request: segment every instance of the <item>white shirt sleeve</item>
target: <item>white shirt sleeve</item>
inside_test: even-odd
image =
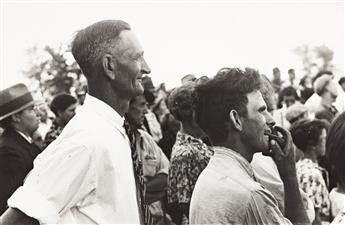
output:
[[[96,185],[96,173],[95,164],[93,161],[92,152],[85,147],[80,145],[68,143],[68,145],[64,144],[58,145],[53,145],[45,150],[35,161],[33,170],[29,173],[23,186],[17,189],[7,202],[10,207],[17,208],[27,215],[36,219],[42,224],[55,224],[59,219],[61,214],[72,207],[81,206],[86,203],[92,201],[95,195],[91,194],[95,189]]]

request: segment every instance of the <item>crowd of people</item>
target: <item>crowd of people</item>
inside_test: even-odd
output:
[[[36,102],[25,84],[20,83],[0,91],[0,124],[3,130],[0,139],[0,221],[2,225],[15,224],[144,224],[148,225],[213,224],[345,224],[345,77],[337,80],[331,71],[321,71],[313,77],[305,76],[298,80],[294,69],[288,69],[288,81],[282,80],[279,68],[273,68],[273,80],[253,69],[222,68],[213,76],[185,75],[181,80],[181,85],[168,91],[163,84],[156,88],[149,76],[151,69],[145,60],[142,46],[127,22],[116,20],[105,20],[93,24],[79,31],[72,42],[72,53],[87,80],[87,86],[80,88],[73,94],[61,93],[55,96],[47,104]]]

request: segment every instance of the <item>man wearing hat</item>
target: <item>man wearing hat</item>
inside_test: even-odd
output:
[[[133,148],[136,150],[142,164],[143,170],[143,181],[146,185],[145,196],[145,202],[149,205],[149,209],[153,220],[153,224],[157,225],[165,222],[166,217],[163,205],[168,181],[167,179],[168,173],[169,161],[161,149],[150,134],[142,129],[143,122],[146,114],[148,111],[148,104],[144,95],[139,95],[130,100],[129,108],[125,115],[126,123],[125,127]]]
[[[285,117],[286,119],[291,125],[296,122],[302,119],[309,119],[309,116],[308,109],[305,105],[298,103],[296,103],[289,107],[286,111]]]
[[[7,200],[18,187],[22,185],[25,177],[32,168],[33,166],[33,161],[41,151],[32,141],[32,135],[39,125],[39,120],[34,109],[34,100],[27,87],[23,84],[17,84],[0,92],[0,126],[4,129],[4,133],[0,137],[0,215],[5,211],[7,204]]]
[[[333,119],[338,113],[338,111],[333,104],[334,104],[338,95],[337,90],[337,85],[335,81],[334,82],[333,77],[327,75],[323,75],[317,79],[314,83],[314,88],[316,93],[321,97],[321,101],[315,113],[315,118],[320,119],[324,119],[331,123]]]

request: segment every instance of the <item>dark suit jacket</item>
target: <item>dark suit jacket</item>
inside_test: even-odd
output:
[[[17,188],[23,184],[24,179],[28,173],[33,167],[33,161],[36,157],[41,151],[36,145],[30,143],[17,132],[8,128],[0,137],[0,216],[6,209],[8,199],[13,193]]]

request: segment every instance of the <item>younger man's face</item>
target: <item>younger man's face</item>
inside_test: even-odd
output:
[[[142,95],[140,95],[136,97],[135,98],[130,105],[127,114],[133,124],[138,128],[143,124],[145,117],[145,115],[148,111],[148,104],[144,96]]]
[[[243,129],[241,137],[242,141],[247,144],[249,148],[253,150],[253,153],[266,151],[269,147],[268,136],[263,133],[270,130],[269,125],[273,125],[274,121],[271,115],[267,110],[266,104],[260,92],[255,90],[254,92],[247,94],[248,101],[247,106],[247,117],[243,117]]]

